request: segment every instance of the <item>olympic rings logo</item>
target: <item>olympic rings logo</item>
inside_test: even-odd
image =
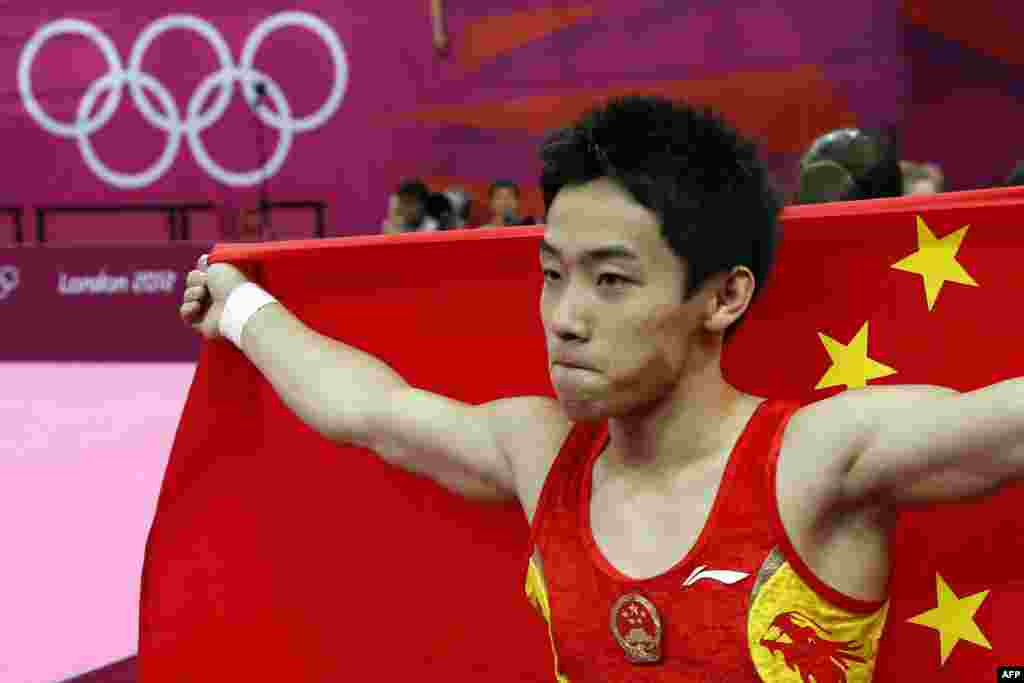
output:
[[[141,33],[132,48],[126,70],[112,41],[94,25],[77,19],[63,19],[44,25],[27,43],[20,54],[18,66],[19,91],[26,110],[41,127],[55,135],[76,140],[85,162],[95,175],[111,185],[124,189],[142,188],[156,182],[172,166],[184,136],[197,163],[214,179],[231,186],[253,186],[277,173],[285,161],[295,135],[323,126],[338,110],[347,86],[349,69],[345,49],[338,35],[323,20],[304,12],[290,11],[272,15],[257,26],[245,41],[237,67],[227,42],[209,22],[193,15],[172,15],[156,20]],[[322,106],[308,117],[295,118],[280,86],[270,76],[254,68],[255,55],[264,40],[274,31],[289,26],[303,27],[317,35],[329,49],[335,72],[331,91]],[[54,119],[44,112],[32,91],[31,69],[38,52],[52,38],[65,34],[79,34],[97,45],[107,64],[109,72],[90,84],[78,106],[75,122],[67,123]],[[259,107],[254,111],[262,122],[280,132],[277,146],[261,168],[244,172],[232,172],[218,165],[208,154],[200,135],[219,120],[229,106],[237,80],[251,103],[260,85],[275,108]],[[186,117],[183,121],[176,103],[166,86],[140,68],[147,50],[158,36],[174,28],[192,31],[204,38],[214,49],[220,68],[201,82],[188,101]],[[133,102],[148,123],[168,134],[165,150],[152,166],[139,173],[122,173],[109,169],[97,156],[89,137],[105,126],[115,113],[127,84]],[[158,100],[163,112],[157,111],[145,94],[148,89]],[[108,93],[98,112],[89,117],[101,94]],[[213,91],[218,90],[212,106],[202,113]]]
[[[18,267],[13,266],[0,266],[0,302],[12,294],[19,284],[20,279]]]

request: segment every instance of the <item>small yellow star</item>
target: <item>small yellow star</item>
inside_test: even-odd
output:
[[[938,630],[940,634],[941,664],[945,663],[954,647],[961,639],[992,650],[991,645],[973,619],[975,614],[990,591],[985,591],[962,598],[958,598],[941,576],[936,574],[938,607],[911,618],[909,622]]]
[[[897,371],[868,357],[868,324],[867,320],[847,346],[820,332],[819,337],[831,359],[832,364],[819,381],[815,389],[820,389],[843,385],[850,389],[864,387],[871,380],[895,374]]]
[[[892,265],[892,268],[922,275],[924,284],[928,308],[930,312],[944,283],[948,281],[973,286],[980,286],[955,258],[970,225],[966,226],[937,240],[921,217],[917,216],[918,251]]]

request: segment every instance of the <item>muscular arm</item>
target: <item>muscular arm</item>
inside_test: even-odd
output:
[[[821,403],[818,412],[823,424],[840,421],[849,426],[842,438],[839,493],[847,501],[879,500],[894,504],[945,502],[972,499],[993,492],[1007,482],[1024,476],[1024,380],[1013,379],[962,394],[948,388],[929,386],[883,386],[847,391]]]
[[[516,476],[504,445],[506,435],[530,422],[528,416],[542,398],[534,397],[509,398],[480,405],[466,404],[410,386],[396,371],[375,357],[313,331],[277,302],[260,309],[246,324],[241,342],[243,351],[267,379],[286,405],[306,424],[331,441],[366,447],[394,465],[429,477],[453,491],[473,498],[508,499],[517,494]]]

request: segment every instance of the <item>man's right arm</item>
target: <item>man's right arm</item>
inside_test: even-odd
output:
[[[412,387],[388,365],[373,356],[318,333],[306,326],[278,302],[260,308],[245,324],[241,348],[296,416],[330,441],[368,448],[393,465],[430,477],[448,489],[470,497],[497,500],[513,498],[517,492],[515,473],[502,437],[520,427],[519,418],[539,403],[551,400],[537,397],[510,398],[479,405],[467,404]]]

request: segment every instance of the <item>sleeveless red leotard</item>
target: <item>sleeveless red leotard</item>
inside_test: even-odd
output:
[[[870,682],[888,603],[862,601],[843,595],[818,580],[792,549],[778,514],[775,493],[775,469],[785,425],[799,403],[767,400],[757,408],[731,453],[706,525],[691,551],[664,574],[638,581],[621,574],[605,559],[593,539],[589,520],[592,466],[608,442],[607,422],[575,424],[548,473],[531,529],[531,545],[541,562],[530,559],[526,579],[526,594],[549,626],[558,680],[572,683],[666,681],[741,683],[865,683]],[[658,630],[655,615],[660,623],[661,660],[657,663],[631,663],[626,649],[650,649]]]

